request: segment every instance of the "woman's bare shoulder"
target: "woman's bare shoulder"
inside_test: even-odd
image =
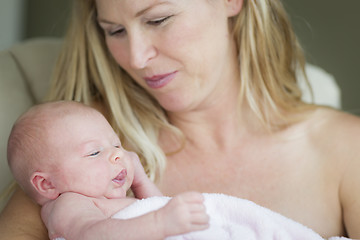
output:
[[[355,115],[338,110],[333,109],[329,108],[321,107],[314,111],[310,118],[308,122],[310,125],[309,127],[314,130],[315,134],[321,134],[317,137],[324,138],[329,138],[329,140],[333,139],[337,141],[342,140],[347,142],[353,139],[360,139],[360,117]]]
[[[319,108],[313,112],[305,123],[307,131],[307,138],[313,148],[313,150],[321,154],[320,156],[326,156],[327,160],[331,159],[344,166],[349,163],[348,161],[360,162],[360,149],[359,145],[360,141],[360,117],[358,116],[341,111],[329,108]]]
[[[325,164],[324,168],[329,168],[331,173],[338,173],[340,177],[338,191],[342,209],[343,220],[347,231],[350,237],[358,239],[360,236],[360,230],[358,227],[360,223],[360,175],[358,174],[360,167],[360,117],[340,111],[323,108],[319,108],[314,114],[310,122],[319,123],[315,130],[313,136],[317,141],[314,145],[320,149]]]

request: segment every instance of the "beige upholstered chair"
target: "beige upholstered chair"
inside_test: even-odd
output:
[[[7,165],[6,154],[7,141],[12,125],[19,115],[25,111],[31,106],[41,101],[48,89],[50,76],[61,46],[61,40],[57,39],[47,39],[34,39],[18,44],[7,50],[0,52],[0,137],[0,193],[4,192],[6,188],[12,181],[12,177]],[[0,211],[5,204],[6,199],[1,199],[0,204]]]
[[[0,52],[0,137],[0,193],[4,191],[13,180],[7,165],[6,154],[7,139],[13,124],[17,117],[33,105],[40,102],[45,95],[49,85],[49,81],[53,67],[61,46],[61,39],[32,39],[16,45],[7,50]],[[314,99],[316,103],[328,105],[335,107],[340,108],[340,91],[333,77],[322,70],[312,65],[308,65],[307,70],[314,94]],[[309,92],[302,79],[299,83],[305,92],[304,101],[311,101]],[[6,199],[1,199],[0,204],[0,211],[5,204]]]

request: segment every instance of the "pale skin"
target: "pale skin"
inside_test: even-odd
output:
[[[170,202],[160,209],[135,218],[122,220],[118,219],[112,219],[111,216],[134,202],[135,198],[111,199],[105,199],[93,198],[75,193],[66,193],[62,195],[57,199],[46,204],[42,209],[42,217],[48,229],[50,239],[62,236],[66,239],[123,239],[163,239],[167,237],[206,229],[208,220],[202,204],[203,199],[201,195],[195,192],[188,192],[178,195],[171,199]]]
[[[226,18],[241,10],[241,0],[235,0],[203,1],[169,1],[178,14],[160,27],[148,26],[142,19],[161,11],[165,11],[155,18],[165,17],[174,13],[167,8],[163,10],[156,7],[140,17],[133,17],[140,11],[159,1],[137,1],[135,5],[128,1],[113,0],[109,1],[97,1],[99,16],[114,24],[109,25],[99,22],[105,31],[125,27],[128,34],[120,38],[106,37],[108,48],[118,63],[131,74],[134,79],[157,99],[167,111],[172,124],[182,130],[187,139],[184,149],[177,154],[169,156],[163,180],[157,185],[165,195],[174,195],[184,191],[220,192],[251,200],[297,221],[313,229],[324,237],[337,236],[360,238],[360,177],[358,170],[360,166],[360,121],[358,117],[334,110],[321,107],[303,114],[304,120],[271,135],[261,127],[254,115],[250,114],[248,104],[243,104],[239,115],[235,114],[238,110],[235,100],[237,96],[238,70],[236,66],[232,40],[224,32],[223,24]],[[17,222],[10,227],[20,226],[19,222],[37,218],[31,211],[36,211],[36,207],[23,199],[22,193],[18,191],[8,206],[7,212],[15,213],[14,217],[4,212],[0,227],[5,220]],[[175,78],[164,86],[156,89],[148,86],[144,77],[155,74],[172,73],[178,71]],[[158,142],[165,151],[172,152],[177,146],[170,138],[166,132],[162,132]],[[29,217],[21,220],[15,217],[19,206],[24,208]],[[225,52],[214,51],[220,43],[230,50]],[[126,14],[116,14],[112,9],[126,12]],[[35,231],[39,239],[41,231]],[[17,201],[25,201],[21,205]]]
[[[71,103],[55,103],[45,107],[41,111],[49,110],[52,106],[62,104],[66,108],[73,112],[63,117],[47,115],[50,123],[42,126],[46,133],[42,150],[46,152],[45,157],[46,161],[34,162],[36,172],[32,173],[30,180],[33,186],[41,196],[35,199],[42,205],[41,216],[48,230],[49,238],[63,237],[68,240],[93,239],[163,239],[167,237],[205,229],[208,227],[208,218],[203,202],[203,196],[196,192],[188,192],[176,195],[162,208],[135,218],[123,220],[110,218],[112,215],[136,201],[135,198],[126,197],[127,190],[132,186],[135,196],[142,198],[162,195],[158,188],[148,179],[136,154],[123,149],[117,136],[103,116],[95,110],[87,107],[88,115],[81,111],[82,105]]]

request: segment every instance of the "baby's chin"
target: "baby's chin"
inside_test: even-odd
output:
[[[122,192],[124,191],[119,192],[121,191],[117,191],[117,193],[106,194],[105,197],[105,198],[110,199],[117,199],[126,198],[126,193]]]

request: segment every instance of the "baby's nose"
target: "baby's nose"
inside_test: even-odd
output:
[[[120,161],[120,157],[118,155],[114,155],[110,157],[110,162],[114,164],[118,163]]]

